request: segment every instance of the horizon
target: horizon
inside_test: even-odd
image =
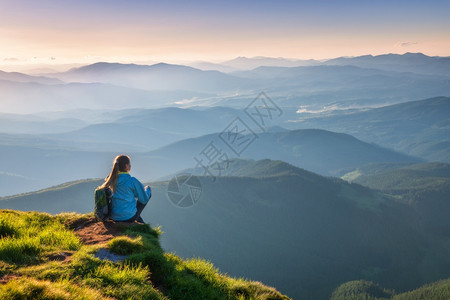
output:
[[[57,66],[81,64],[85,65],[100,61],[111,62],[149,64],[153,62],[181,63],[203,61],[217,63],[239,57],[263,57],[324,60],[338,57],[387,54],[422,53],[429,56],[450,56],[450,21],[446,16],[450,3],[445,1],[426,3],[419,1],[410,1],[406,4],[382,0],[375,3],[362,3],[354,0],[337,3],[330,1],[285,1],[281,4],[268,1],[232,1],[228,3],[200,1],[188,4],[178,0],[162,3],[135,1],[102,1],[90,2],[85,0],[76,2],[64,1],[55,2],[49,0],[35,1],[21,0],[12,2],[0,0],[0,65],[2,70],[24,67]]]
[[[15,72],[36,75],[48,73],[50,74],[54,72],[64,72],[76,68],[102,63],[112,64],[116,63],[125,65],[130,64],[145,66],[150,66],[159,64],[178,65],[191,66],[200,63],[208,63],[226,66],[225,63],[239,59],[247,59],[251,60],[256,59],[277,59],[295,62],[296,61],[313,61],[323,63],[330,60],[342,58],[353,58],[370,56],[373,57],[391,55],[397,55],[401,56],[409,54],[417,54],[437,58],[450,58],[450,56],[433,56],[426,53],[418,52],[405,52],[403,53],[384,53],[375,55],[371,54],[365,54],[354,56],[343,56],[331,57],[324,59],[300,58],[284,57],[254,56],[238,56],[224,60],[214,61],[199,60],[189,61],[172,60],[164,61],[151,60],[147,61],[112,61],[102,60],[83,63],[79,62],[65,63],[19,64],[21,65],[0,63],[0,71],[13,73]],[[202,69],[197,67],[193,68]]]

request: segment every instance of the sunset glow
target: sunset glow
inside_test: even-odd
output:
[[[18,65],[89,63],[99,61],[137,62],[221,61],[240,56],[264,56],[306,59],[324,59],[342,56],[373,55],[389,53],[422,52],[431,56],[450,56],[450,21],[446,14],[450,9],[450,1],[379,1],[375,2],[359,1],[284,1],[280,2],[264,1],[198,1],[194,3],[179,1],[34,1],[1,1],[0,3],[0,63],[3,67]]]

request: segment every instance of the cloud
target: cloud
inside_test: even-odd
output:
[[[407,47],[408,47],[418,44],[418,42],[414,42],[408,41],[407,42],[403,42],[399,43],[399,46],[404,48]]]
[[[2,60],[5,62],[14,62],[21,61],[17,58],[11,57],[12,58],[6,58]]]
[[[358,110],[362,111],[365,110],[372,108],[377,108],[384,105],[367,105],[369,106],[363,105],[365,106],[357,105],[347,105],[343,104],[339,105],[337,104],[333,104],[328,106],[324,106],[320,108],[312,109],[308,108],[308,106],[300,106],[296,112],[297,114],[301,114],[305,113],[310,114],[333,113],[333,112],[342,111]]]
[[[335,103],[334,105],[326,106],[320,109],[308,109],[307,106],[300,106],[300,108],[295,112],[298,114],[304,113],[317,114],[326,112],[330,112],[338,110],[345,110],[349,108],[339,108]]]
[[[26,179],[26,177],[22,175],[13,173],[5,172],[0,171],[0,175],[12,177],[14,177]]]

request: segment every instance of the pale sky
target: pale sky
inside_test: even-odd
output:
[[[255,1],[237,0],[221,1],[213,0],[205,1],[85,0],[70,1],[62,0],[0,0],[0,70],[7,65],[21,65],[88,63],[99,61],[138,62],[222,61],[239,56],[263,56],[305,59],[323,59],[341,56],[375,55],[389,53],[421,52],[431,56],[450,56],[450,1],[371,1],[367,0],[351,1]]]

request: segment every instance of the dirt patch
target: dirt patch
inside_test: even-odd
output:
[[[123,234],[127,227],[132,225],[135,223],[117,223],[113,221],[98,222],[94,218],[84,221],[83,223],[77,224],[79,226],[75,230],[75,232],[80,238],[83,243],[87,245],[100,244],[104,244],[113,238],[119,235]]]
[[[7,283],[11,280],[17,279],[21,277],[21,276],[13,274],[7,274],[1,277],[0,278],[0,284],[2,284],[2,285]]]
[[[67,262],[71,261],[73,253],[74,252],[53,252],[45,255],[45,258],[51,261],[56,261]]]

